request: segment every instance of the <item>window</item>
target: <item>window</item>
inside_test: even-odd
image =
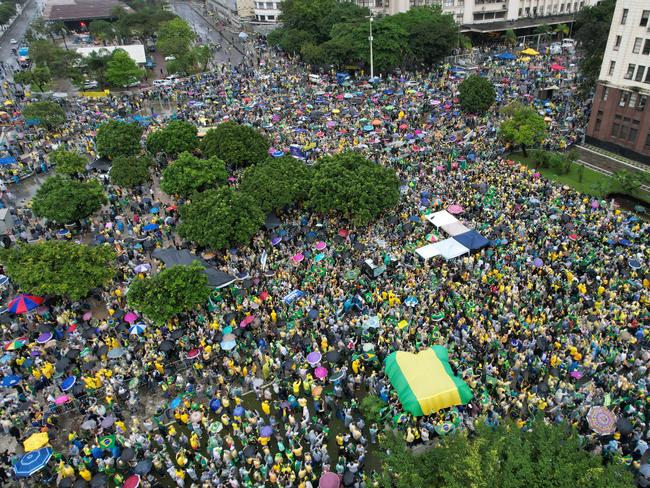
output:
[[[628,138],[627,137],[628,142],[635,143],[638,135],[638,129],[633,127],[630,127],[629,131]]]
[[[609,72],[608,70],[608,75],[611,76],[613,75],[615,69],[616,63],[615,61],[610,61]]]
[[[643,111],[645,108],[647,101],[647,96],[643,95],[639,97],[639,100],[636,109],[640,111]]]
[[[650,10],[645,10],[642,12],[641,23],[640,21],[640,26],[644,26],[644,27],[648,25],[648,23],[650,16]]]
[[[561,4],[560,7],[560,11],[561,13],[564,12],[565,4]]]
[[[646,147],[650,147],[650,132],[648,132],[645,144]]]
[[[648,69],[646,73],[646,79],[645,77],[644,83],[650,83],[650,69]]]
[[[629,92],[623,91],[621,91],[619,101],[619,105],[620,107],[624,107],[627,106],[629,99]]]
[[[601,119],[599,118],[597,118],[595,122],[594,129],[594,131],[598,132],[601,126]]]
[[[633,77],[636,66],[635,64],[628,64],[627,72],[626,73],[624,77],[625,79],[629,80]]]
[[[585,4],[584,0],[580,2],[580,8],[582,9],[584,6],[584,2]]]
[[[616,36],[615,45],[613,46],[613,50],[615,51],[618,51],[620,47],[622,40],[622,36],[618,35]]]
[[[629,12],[629,9],[623,9],[623,11],[621,21],[621,25],[625,25],[626,23]]]
[[[629,127],[625,125],[621,125],[620,127],[620,131],[618,136],[619,138],[625,140],[626,138],[627,140]]]
[[[644,79],[643,78],[645,70],[645,66],[641,65],[639,65],[636,72],[635,81],[640,82]]]
[[[605,87],[603,93],[603,101],[606,101],[608,97],[609,89],[608,87]]]
[[[649,55],[650,53],[650,39],[646,39],[644,45],[642,53],[644,55]]]
[[[273,21],[275,20],[275,16],[273,15],[268,15],[267,18],[269,21]]]
[[[638,37],[634,39],[635,40],[633,48],[633,52],[634,54],[638,54],[640,52],[643,41],[643,39]]]
[[[631,107],[635,107],[637,99],[637,95],[638,96],[636,92],[632,92],[630,96],[629,102],[629,106]]]
[[[618,137],[618,134],[620,129],[620,125],[616,123],[615,122],[612,126],[611,136],[614,137]]]

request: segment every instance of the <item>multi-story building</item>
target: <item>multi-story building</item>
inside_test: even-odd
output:
[[[647,105],[650,97],[650,2],[646,0],[618,0],[615,10],[593,102],[591,115],[587,130],[587,142],[638,160],[650,163],[650,109]]]
[[[458,24],[463,25],[465,31],[487,32],[538,26],[546,23],[550,25],[572,21],[573,14],[585,6],[597,4],[599,0],[353,0],[360,6],[369,8],[373,12],[377,14],[391,15],[407,11],[411,8],[421,6],[441,5],[443,12],[452,14]],[[282,0],[263,1],[255,0],[255,17],[258,22],[277,22],[280,13],[279,6]]]

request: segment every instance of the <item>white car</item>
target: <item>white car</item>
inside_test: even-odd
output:
[[[173,56],[167,56],[163,59],[166,61],[174,61],[176,58]]]
[[[13,38],[11,39],[10,40],[10,44],[14,45],[18,43],[19,42],[15,39]]]
[[[163,79],[158,79],[153,81],[153,86],[160,87],[168,87],[172,86],[172,82],[171,80]]]
[[[92,80],[88,80],[83,83],[83,87],[86,89],[91,89],[98,88],[99,85],[97,81]]]
[[[562,45],[558,42],[554,42],[556,43],[552,43],[549,47],[549,53],[552,55],[558,55],[562,53]]]

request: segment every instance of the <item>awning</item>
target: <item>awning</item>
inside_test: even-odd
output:
[[[470,230],[470,231],[463,234],[457,235],[453,237],[459,243],[471,250],[478,250],[488,246],[490,244],[489,240],[484,237],[474,230]]]
[[[442,230],[443,230],[449,235],[453,237],[458,235],[463,234],[471,230],[460,222],[455,222],[442,226]]]
[[[213,268],[209,268],[204,271],[208,277],[208,281],[209,285],[215,288],[222,288],[227,286],[231,284],[236,281],[236,278],[222,271]]]
[[[448,238],[448,239],[432,244],[441,256],[448,260],[452,259],[465,254],[467,254],[471,251],[469,249],[461,244],[453,238]]]
[[[153,257],[161,261],[168,267],[179,265],[190,265],[195,261],[199,261],[201,265],[205,267],[204,261],[199,257],[186,250],[179,250],[172,248],[167,248],[165,249],[157,249],[152,253]]]
[[[430,244],[417,249],[415,252],[426,261],[427,260],[439,255],[441,254],[438,246],[437,248],[435,242],[434,244]]]
[[[455,223],[459,220],[451,214],[446,210],[442,210],[426,216],[426,219],[430,222],[435,226],[439,228],[445,225]]]

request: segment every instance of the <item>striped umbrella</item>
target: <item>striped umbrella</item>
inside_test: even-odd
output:
[[[133,335],[139,335],[145,330],[146,326],[146,324],[142,323],[137,323],[133,325],[129,328],[129,333]]]
[[[21,294],[9,302],[7,307],[9,311],[15,314],[22,314],[32,310],[36,308],[43,303],[44,299],[41,297],[35,296],[33,295]]]
[[[45,447],[30,452],[21,457],[13,467],[17,477],[29,477],[45,467],[53,455],[53,450],[49,447]]]
[[[12,351],[20,349],[28,343],[28,338],[23,336],[15,339],[6,343],[5,342],[4,349],[6,351]]]

